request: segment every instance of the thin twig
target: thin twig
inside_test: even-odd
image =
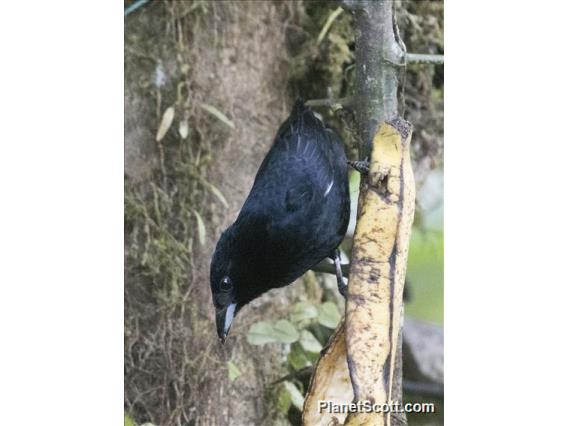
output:
[[[313,99],[305,101],[305,105],[311,107],[328,107],[335,111],[339,109],[350,107],[352,103],[352,98],[346,97],[347,98],[331,99]]]
[[[440,64],[444,64],[444,55],[436,54],[428,54],[410,53],[406,53],[406,63],[421,63]]]
[[[135,11],[150,1],[151,0],[137,0],[125,9],[124,14],[125,17],[129,15],[131,13]]]
[[[340,7],[339,7],[329,15],[325,24],[319,34],[317,39],[316,46],[319,46],[325,37],[331,26],[336,19],[343,11],[344,10]]]

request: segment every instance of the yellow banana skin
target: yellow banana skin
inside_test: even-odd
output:
[[[402,300],[409,243],[415,203],[415,187],[410,158],[409,148],[412,128],[409,123],[397,118],[381,125],[374,139],[368,179],[362,188],[360,199],[360,210],[356,226],[346,308],[346,338],[347,362],[354,392],[354,401],[368,401],[382,404],[391,402],[396,351],[399,335],[403,305]],[[390,425],[390,413],[350,413],[345,425]]]
[[[304,406],[303,420],[305,426],[326,425],[391,425],[391,413],[370,412],[335,413],[320,412],[318,405],[319,400],[332,400],[339,403],[366,401],[382,405],[392,401],[395,360],[400,330],[403,307],[402,299],[411,229],[414,215],[415,197],[415,187],[409,149],[412,129],[410,124],[398,117],[381,125],[373,140],[373,147],[367,179],[363,181],[359,201],[359,211],[355,233],[346,307],[346,318],[338,327],[316,365]]]

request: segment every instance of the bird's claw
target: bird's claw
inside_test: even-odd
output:
[[[345,298],[347,298],[347,284],[342,280],[344,279],[338,279],[338,290],[341,295]]]
[[[341,267],[341,260],[340,253],[339,249],[337,249],[334,254],[333,259],[335,266],[336,270],[336,274],[338,289],[339,293],[345,298],[347,297],[347,284],[344,283]]]
[[[352,168],[360,173],[365,175],[369,173],[369,162],[367,161],[354,161],[348,160],[348,165],[352,167]]]

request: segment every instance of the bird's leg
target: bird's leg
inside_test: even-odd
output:
[[[355,129],[356,129],[355,117],[353,109],[348,106],[343,108],[338,111],[338,115],[341,120],[345,126],[347,130],[349,135],[353,138],[356,145],[360,146],[361,142],[359,134]],[[347,161],[348,165],[363,175],[367,175],[369,172],[369,159],[368,157],[361,161],[353,161],[349,160]]]
[[[345,298],[346,298],[347,294],[347,286],[344,281],[343,278],[341,267],[341,260],[340,253],[339,249],[336,249],[333,256],[333,260],[335,265],[337,282],[338,286],[338,289],[341,295]]]
[[[357,171],[362,174],[365,175],[369,173],[369,161],[366,160],[362,161],[356,161],[348,160],[347,162],[349,166],[350,166]]]

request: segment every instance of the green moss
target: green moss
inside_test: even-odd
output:
[[[292,62],[291,67],[292,73],[290,82],[294,90],[307,99],[327,97],[329,90],[333,96],[338,97],[348,92],[351,81],[349,74],[346,70],[353,61],[353,54],[352,47],[354,39],[350,14],[343,12],[334,20],[325,37],[318,46],[317,38],[329,17],[338,6],[329,2],[307,2],[300,21],[304,32],[303,37],[298,39],[291,47]]]

